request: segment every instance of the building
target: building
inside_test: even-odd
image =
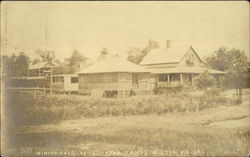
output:
[[[198,75],[206,71],[213,75],[217,77],[225,73],[224,72],[208,68],[204,64],[204,63],[192,46],[180,47],[171,47],[171,41],[167,40],[166,42],[166,46],[162,48],[153,49],[153,50],[149,52],[141,62],[140,65],[146,69],[150,70],[151,73],[155,81],[155,85],[157,88],[162,87],[174,87],[180,85],[192,85],[194,76]]]
[[[152,85],[150,81],[150,73],[146,70],[139,66],[117,56],[112,57],[108,57],[101,61],[86,69],[81,71],[78,73],[79,79],[79,93],[85,94],[89,94],[93,96],[104,97],[127,97],[133,94],[133,93],[137,94],[146,93],[151,93],[152,89]]]
[[[77,87],[79,87],[78,80],[78,74],[66,74],[62,75],[53,75],[52,78],[52,88],[54,91],[65,92],[78,92],[79,88]]]
[[[48,64],[50,63],[43,62],[42,63],[38,63],[33,65],[30,65],[28,71],[28,76],[35,77],[41,77],[41,76],[43,77],[50,76],[51,68],[55,66],[53,65]]]

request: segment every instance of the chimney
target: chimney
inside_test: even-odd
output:
[[[166,40],[166,47],[167,49],[171,47],[171,40]]]

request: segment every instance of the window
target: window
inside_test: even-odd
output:
[[[78,77],[71,77],[71,83],[78,83]]]
[[[103,77],[103,81],[106,82],[112,82],[112,75],[108,74],[104,74]]]
[[[62,77],[53,77],[53,81],[52,79],[53,83],[63,82],[64,80],[64,78]]]
[[[131,77],[129,73],[120,73],[119,76],[120,79],[123,80],[131,80]]]
[[[193,54],[189,54],[188,56],[187,54],[186,63],[188,65],[193,65],[194,63],[194,58]]]

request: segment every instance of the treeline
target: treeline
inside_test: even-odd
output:
[[[1,60],[2,74],[6,76],[11,76],[15,77],[28,76],[28,70],[29,66],[35,65],[41,63],[45,63],[54,64],[57,66],[56,67],[53,71],[54,74],[65,74],[78,72],[80,68],[80,64],[86,63],[90,59],[82,55],[76,50],[75,49],[69,58],[65,58],[64,61],[59,61],[61,60],[57,59],[54,51],[37,49],[39,50],[35,51],[38,57],[34,59],[33,60],[23,52],[21,52],[17,55],[13,53],[11,56],[3,55],[1,58]]]

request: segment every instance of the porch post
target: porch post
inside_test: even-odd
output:
[[[191,74],[191,85],[193,85],[193,74]]]
[[[180,83],[182,84],[183,83],[182,74],[181,72],[180,74]]]
[[[168,87],[170,82],[168,81],[170,81],[169,78],[169,74],[167,74],[167,77]]]

